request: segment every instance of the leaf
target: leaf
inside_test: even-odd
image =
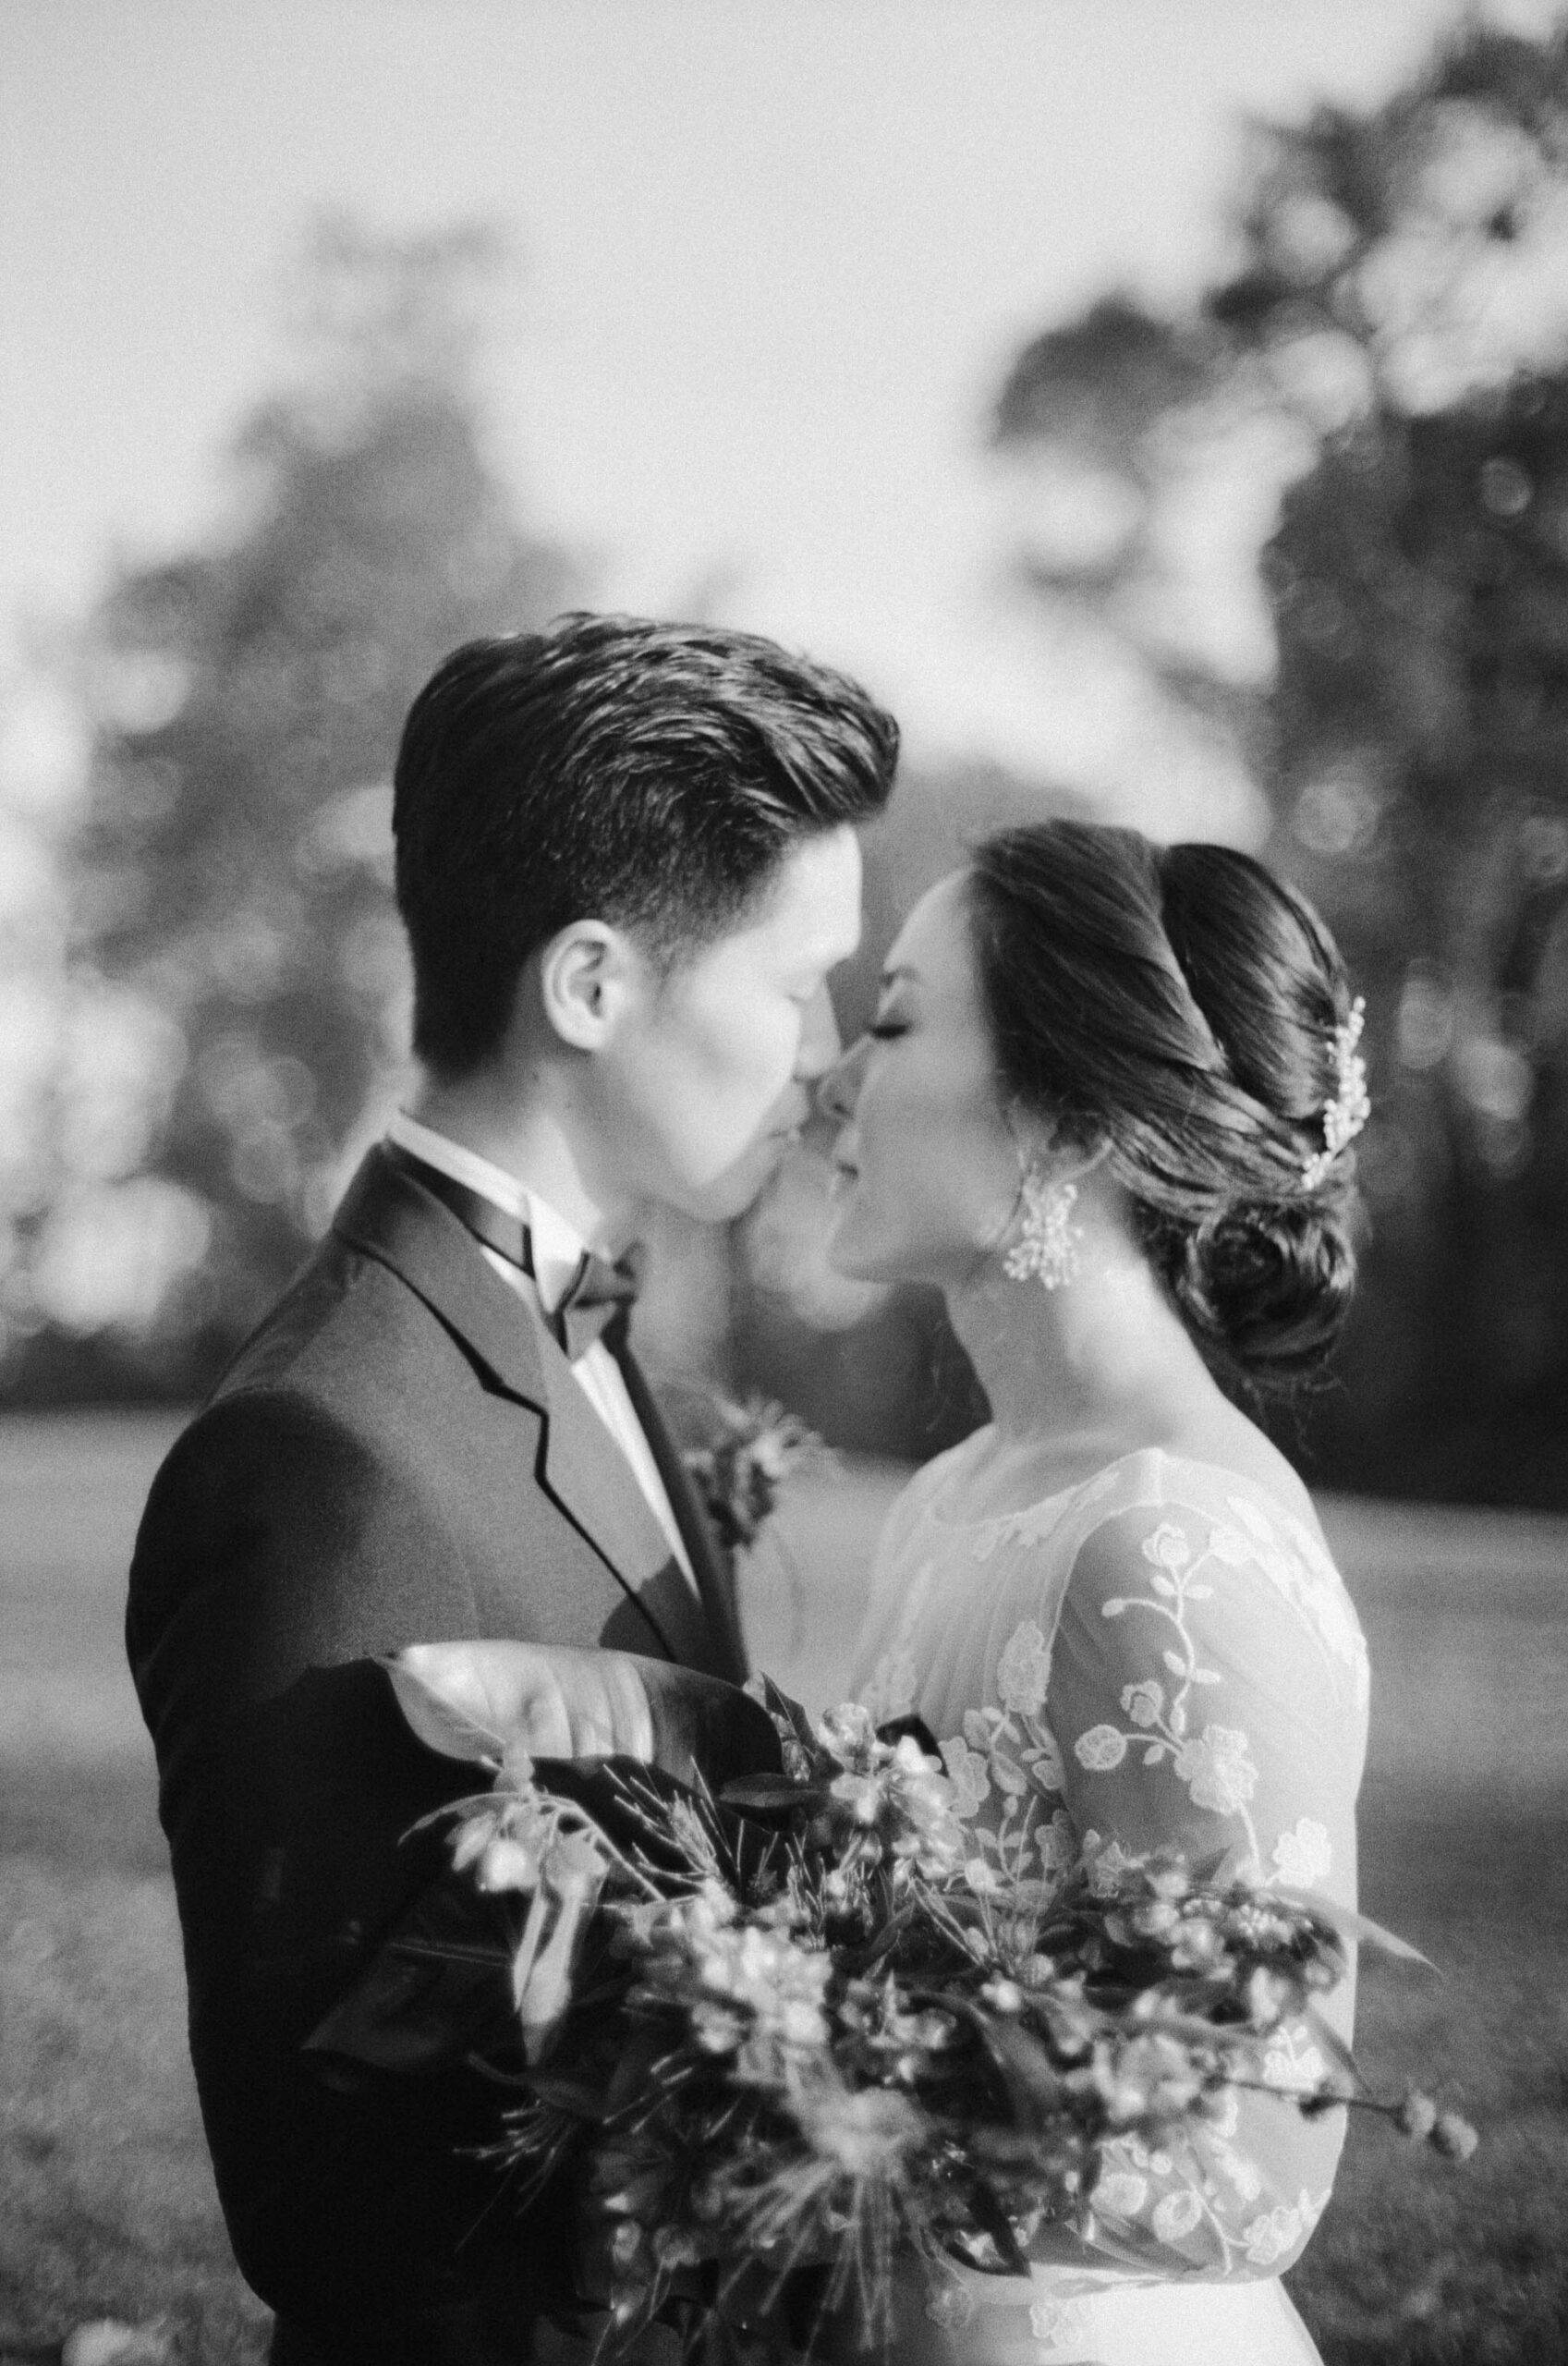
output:
[[[1440,1969],[1418,1949],[1371,1919],[1317,1892],[1295,1889],[1279,1885],[1270,1892],[1323,1921],[1341,1936],[1362,1943],[1396,1959],[1415,1963],[1440,1977]]]
[[[1143,1762],[1146,1767],[1157,1765],[1161,1762],[1164,1753],[1163,1745],[1156,1743],[1147,1748],[1143,1754]]]
[[[762,1705],[776,1723],[786,1728],[813,1762],[822,1755],[822,1745],[810,1718],[802,1705],[783,1692],[771,1677],[763,1675],[760,1679]]]
[[[1179,1677],[1186,1677],[1186,1665],[1182,1656],[1173,1649],[1166,1649],[1161,1653],[1162,1661],[1168,1671]]]
[[[505,1743],[493,1696],[479,1662],[466,1645],[413,1645],[383,1661],[399,1708],[417,1738],[444,1756],[480,1764],[500,1758]]]

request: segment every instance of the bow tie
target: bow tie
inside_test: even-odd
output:
[[[557,1307],[544,1318],[569,1358],[575,1362],[620,1317],[623,1330],[626,1315],[637,1297],[640,1280],[641,1254],[635,1247],[614,1262],[586,1250]],[[444,1205],[475,1238],[531,1278],[536,1278],[529,1230],[524,1222],[482,1195],[396,1144],[387,1144],[386,1154]],[[618,1336],[607,1344],[618,1346]]]

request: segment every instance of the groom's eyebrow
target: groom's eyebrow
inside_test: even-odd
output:
[[[880,975],[879,989],[884,992],[904,979],[918,982],[919,972],[911,965],[905,964],[884,970]]]

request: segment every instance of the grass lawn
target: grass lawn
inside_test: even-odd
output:
[[[1368,1630],[1377,1683],[1363,1835],[1366,1904],[1432,1956],[1442,1977],[1372,1963],[1363,1981],[1358,2047],[1369,2069],[1394,2085],[1409,2066],[1443,2088],[1482,2128],[1483,2149],[1467,2166],[1450,2169],[1372,2128],[1354,2132],[1332,2204],[1291,2287],[1331,2366],[1548,2366],[1568,2356],[1568,1867],[1561,1813],[1568,1787],[1568,1615],[1558,1606],[1568,1527],[1459,1516],[1416,1521],[1368,1506],[1330,1506],[1329,1520]],[[49,2358],[70,2327],[91,2318],[164,2319],[180,2360],[248,2366],[264,2357],[268,2320],[234,2271],[216,2205],[186,2056],[179,1944],[146,1751],[121,1660],[118,1627],[129,1537],[166,1425],[105,1421],[14,1424],[0,1433],[0,2360]],[[831,1696],[856,1614],[853,1581],[888,1495],[885,1477],[865,1472],[797,1502],[748,1583],[747,1614],[758,1660],[819,1706]]]

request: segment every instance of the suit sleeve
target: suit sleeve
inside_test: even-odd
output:
[[[419,1820],[473,1786],[473,1771],[427,1750],[407,1729],[372,1653],[427,1635],[473,1631],[473,1604],[460,1559],[403,1479],[318,1407],[280,1391],[223,1399],[187,1432],[157,1479],[138,1538],[128,1616],[128,1649],[156,1752],[186,1949],[193,2058],[221,2196],[240,2266],[271,2306],[304,2323],[432,2322],[468,2306],[492,2272],[515,2287],[508,2303],[526,2314],[548,2282],[530,2269],[570,2253],[559,2239],[522,2240],[474,2148],[497,2133],[496,2090],[460,2072],[347,2094],[327,2087],[301,2053],[304,2039],[369,1960],[381,1935],[444,1870],[440,1833],[410,1834]]]

